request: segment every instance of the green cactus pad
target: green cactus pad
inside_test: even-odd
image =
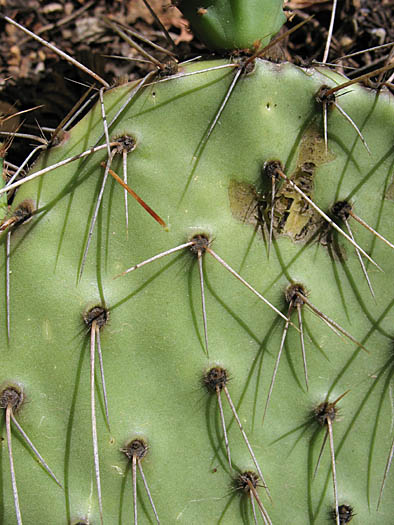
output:
[[[334,505],[328,440],[316,476],[314,472],[326,428],[314,419],[314,411],[322,402],[332,402],[347,391],[332,422],[339,504],[353,507],[355,524],[389,523],[394,513],[392,497],[394,477],[391,471],[378,513],[376,505],[391,440],[390,378],[392,374],[393,302],[391,290],[394,277],[391,249],[350,218],[356,240],[385,271],[366,265],[377,297],[373,301],[354,249],[346,239],[328,229],[287,181],[278,182],[273,243],[268,260],[267,247],[271,181],[263,174],[266,161],[280,160],[284,170],[326,214],[337,201],[350,200],[356,214],[393,242],[394,202],[384,197],[392,181],[394,160],[393,101],[384,93],[377,94],[353,85],[339,102],[361,130],[372,153],[368,154],[356,131],[335,107],[328,114],[328,153],[324,147],[322,109],[314,98],[321,85],[335,86],[344,78],[327,70],[303,70],[289,64],[279,65],[257,60],[253,71],[241,76],[207,142],[207,132],[234,76],[233,69],[213,70],[186,77],[179,76],[144,88],[108,131],[111,142],[126,136],[135,139],[135,147],[127,156],[128,183],[168,225],[168,232],[133,199],[129,198],[129,229],[126,233],[123,189],[112,177],[108,179],[82,276],[80,271],[90,223],[104,172],[105,150],[77,160],[21,186],[14,205],[31,198],[37,209],[30,221],[19,225],[11,234],[10,281],[11,340],[1,339],[2,385],[20,385],[26,400],[15,416],[65,488],[59,488],[38,463],[13,427],[13,454],[22,515],[25,523],[100,523],[93,457],[90,396],[89,343],[92,318],[85,314],[97,305],[109,309],[108,319],[99,329],[108,398],[110,430],[106,423],[99,369],[96,365],[96,409],[104,524],[127,524],[133,520],[132,467],[122,450],[136,438],[148,443],[148,451],[141,464],[162,524],[227,524],[254,523],[247,490],[234,490],[233,477],[256,469],[223,391],[221,397],[234,470],[229,471],[216,391],[208,392],[203,377],[213,366],[226,370],[226,385],[270,491],[272,504],[262,486],[256,488],[273,524],[327,524]],[[114,280],[129,267],[188,241],[199,234],[209,240],[209,247],[286,316],[285,292],[291,282],[303,284],[310,301],[364,345],[369,353],[334,332],[306,306],[302,307],[309,386],[306,391],[296,312],[294,313],[263,426],[262,417],[285,322],[201,246],[207,319],[209,358],[205,346],[197,250],[183,249]],[[42,156],[35,171],[92,148],[104,133],[99,104],[53,148]],[[16,523],[4,427],[2,423],[0,521],[10,525]],[[109,90],[104,98],[109,123],[135,86],[126,85]],[[138,524],[156,522],[140,476],[138,480]],[[188,72],[222,65],[220,60],[186,66]],[[122,177],[122,155],[116,154],[111,168]],[[6,237],[3,233],[2,271],[4,276]],[[1,296],[5,298],[5,278],[1,279]],[[6,314],[3,308],[2,325],[6,334]]]
[[[176,4],[190,22],[193,31],[210,49],[217,50],[251,49],[258,41],[262,47],[267,44],[287,20],[282,10],[283,0],[253,0],[249,1],[239,0],[229,2],[225,0],[183,0]]]

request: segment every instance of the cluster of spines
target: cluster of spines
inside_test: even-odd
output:
[[[18,525],[22,525],[22,517],[20,508],[13,454],[12,443],[12,427],[16,427],[15,428],[24,442],[42,466],[59,487],[63,487],[34,445],[17,420],[15,416],[18,411],[21,407],[24,401],[24,393],[19,385],[7,384],[0,392],[0,408],[5,411],[5,421],[7,441],[10,469],[12,488],[16,517]]]

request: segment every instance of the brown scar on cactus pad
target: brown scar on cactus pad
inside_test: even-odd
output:
[[[265,172],[271,177],[274,172],[278,175],[292,187],[307,203],[333,228],[344,237],[363,255],[382,272],[382,268],[351,238],[351,236],[344,232],[324,211],[320,209],[308,195],[292,180],[284,173],[281,161],[276,160],[266,161],[264,168]]]
[[[228,192],[229,198],[229,202],[232,215],[235,219],[245,224],[253,224],[257,231],[259,225],[258,220],[258,213],[262,200],[262,196],[258,191],[255,185],[234,180],[231,180],[229,186]]]
[[[304,242],[314,237],[322,225],[322,219],[311,206],[308,205],[299,193],[295,190],[295,186],[304,192],[309,198],[313,198],[314,185],[313,181],[316,165],[312,162],[306,162],[300,165],[294,173],[277,190],[276,187],[280,180],[279,172],[283,172],[283,164],[279,161],[272,161],[265,164],[265,174],[268,179],[272,181],[271,197],[271,201],[267,208],[269,215],[270,234],[272,235],[271,231],[278,235],[285,235],[291,238],[295,242],[300,241]]]
[[[286,180],[279,184],[281,178],[279,171],[284,171],[281,161],[274,161],[266,164],[266,173],[268,180],[272,180],[271,200],[267,202],[266,215],[269,215],[269,224],[276,236],[283,235],[288,237],[294,242],[308,242],[312,240],[319,240],[319,232],[324,228],[324,220],[318,212],[302,198],[301,194],[294,189],[293,185]],[[318,168],[336,159],[332,153],[325,154],[323,141],[314,121],[312,122],[304,132],[300,142],[296,169],[290,174],[289,179],[308,197],[313,200],[315,187],[315,180]]]
[[[142,459],[144,459],[148,452],[149,448],[145,440],[140,438],[136,438],[123,448],[121,450],[132,463],[132,473],[133,495],[133,504],[134,524],[138,525],[137,493],[137,465],[139,470],[143,483],[157,523],[160,523],[159,517],[147,482],[143,470],[141,463]]]
[[[314,237],[316,233],[321,227],[322,220],[316,213],[302,198],[287,181],[279,189],[275,191],[275,187],[279,179],[276,169],[272,170],[267,169],[267,174],[273,182],[274,187],[270,213],[270,232],[271,230],[271,217],[272,219],[272,230],[279,235],[285,235],[289,237],[295,242],[300,241],[304,242]],[[314,188],[313,179],[316,166],[312,161],[299,166],[296,171],[291,177],[291,181],[305,193],[308,197],[312,198]]]
[[[320,237],[319,233],[324,231],[325,221],[313,207],[308,204],[289,182],[280,183],[281,179],[277,169],[284,170],[281,162],[276,160],[266,164],[263,171],[264,179],[267,179],[266,188],[259,192],[256,186],[235,181],[231,181],[229,188],[229,200],[232,213],[235,218],[249,224],[255,225],[256,229],[260,226],[265,228],[268,234],[268,256],[273,239],[283,235],[289,238],[294,242],[305,243],[312,240],[319,241]],[[288,178],[313,200],[314,192],[314,181],[319,167],[334,160],[334,155],[330,152],[325,155],[323,140],[314,122],[312,122],[304,132],[300,141],[296,168]]]

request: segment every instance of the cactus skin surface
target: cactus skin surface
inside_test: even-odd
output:
[[[247,2],[240,0],[229,2],[225,0],[182,0],[176,5],[190,22],[193,31],[211,50],[218,50],[251,49],[256,42],[260,41],[262,47],[267,45],[271,39],[279,30],[286,21],[282,8],[283,4],[282,0],[254,0]]]
[[[257,59],[253,71],[241,77],[206,145],[199,147],[234,76],[233,70],[217,70],[146,86],[110,129],[110,141],[126,135],[135,138],[136,148],[127,155],[128,183],[169,224],[167,232],[134,201],[129,198],[129,230],[126,236],[123,189],[112,179],[108,180],[82,277],[79,273],[89,227],[104,171],[105,150],[69,164],[21,186],[13,205],[33,199],[37,210],[30,221],[16,227],[11,236],[11,339],[1,338],[2,384],[22,387],[25,401],[15,416],[63,484],[64,491],[53,482],[13,431],[14,462],[24,523],[100,523],[93,459],[89,375],[89,334],[82,315],[97,305],[109,308],[109,321],[100,331],[109,408],[110,431],[106,425],[99,371],[96,367],[96,407],[104,524],[131,523],[133,512],[130,466],[121,450],[135,438],[148,442],[149,451],[142,464],[162,524],[254,523],[249,499],[233,490],[232,478],[238,473],[256,470],[224,395],[223,404],[234,471],[230,474],[216,397],[201,386],[204,373],[215,365],[229,372],[228,388],[271,493],[272,504],[261,487],[257,489],[273,524],[329,523],[334,503],[328,442],[315,477],[314,472],[325,431],[313,417],[315,408],[350,391],[338,404],[338,416],[332,423],[334,440],[339,504],[352,506],[355,524],[392,522],[394,477],[390,472],[379,512],[376,506],[386,459],[391,445],[391,404],[394,268],[390,248],[357,224],[352,226],[357,241],[385,271],[367,265],[377,299],[373,301],[353,247],[336,233],[318,238],[313,216],[292,189],[280,186],[273,245],[267,258],[267,216],[270,182],[262,173],[265,162],[280,159],[289,178],[299,176],[300,165],[315,164],[307,193],[325,213],[335,202],[349,199],[358,215],[393,242],[394,203],[390,197],[394,160],[393,100],[353,85],[340,104],[361,129],[371,151],[370,156],[353,128],[335,108],[328,115],[328,153],[324,151],[322,111],[314,96],[323,84],[338,85],[344,78],[325,69],[303,70],[289,64],[277,65]],[[114,280],[130,266],[203,234],[212,241],[212,249],[286,315],[285,292],[290,283],[303,283],[311,302],[363,344],[370,353],[332,332],[324,322],[303,306],[309,389],[305,388],[299,333],[290,326],[264,426],[261,419],[285,322],[207,253],[202,255],[209,343],[209,359],[205,350],[199,274],[196,257],[185,249]],[[65,136],[62,143],[43,154],[35,171],[92,148],[104,132],[99,104]],[[1,456],[0,521],[8,525],[16,523],[5,439]],[[108,123],[134,87],[126,85],[106,91],[104,98]],[[139,524],[156,522],[140,478],[138,482]],[[189,64],[185,70],[208,69],[223,61]],[[121,157],[115,156],[111,168],[121,175]],[[1,295],[5,297],[5,279],[1,280]],[[0,268],[5,271],[4,249]],[[5,312],[1,321],[6,334]]]

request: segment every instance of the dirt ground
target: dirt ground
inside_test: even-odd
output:
[[[0,0],[0,13],[10,17],[95,71],[111,85],[140,77],[153,68],[151,63],[134,60],[144,58],[117,34],[107,21],[111,20],[134,29],[151,41],[168,49],[169,45],[160,27],[142,0],[72,0],[68,1],[34,0]],[[3,19],[0,22],[0,112],[6,114],[12,109],[21,110],[42,106],[33,112],[24,114],[19,131],[36,134],[41,133],[39,128],[55,128],[91,84],[91,78],[63,60],[53,52]],[[394,42],[394,2],[390,0],[339,0],[328,62],[337,64],[338,70],[352,78],[385,65],[394,54],[394,48],[388,46],[339,60],[342,56],[372,47]],[[301,29],[282,40],[270,54],[272,60],[286,60],[302,65],[313,65],[314,61],[322,60],[330,21],[333,0],[292,0],[285,3],[286,13],[289,19],[281,34],[301,21],[313,16]],[[205,53],[204,48],[193,36],[181,14],[168,0],[150,0],[150,4],[157,14],[176,45],[172,50],[184,60]],[[32,144],[18,140],[9,150],[7,160],[18,164],[31,149]],[[385,81],[389,89],[393,89],[393,82],[388,72],[384,77],[367,80],[372,87]],[[161,60],[165,58],[164,54],[153,50],[154,56]],[[145,44],[141,44],[146,50],[153,49]]]

